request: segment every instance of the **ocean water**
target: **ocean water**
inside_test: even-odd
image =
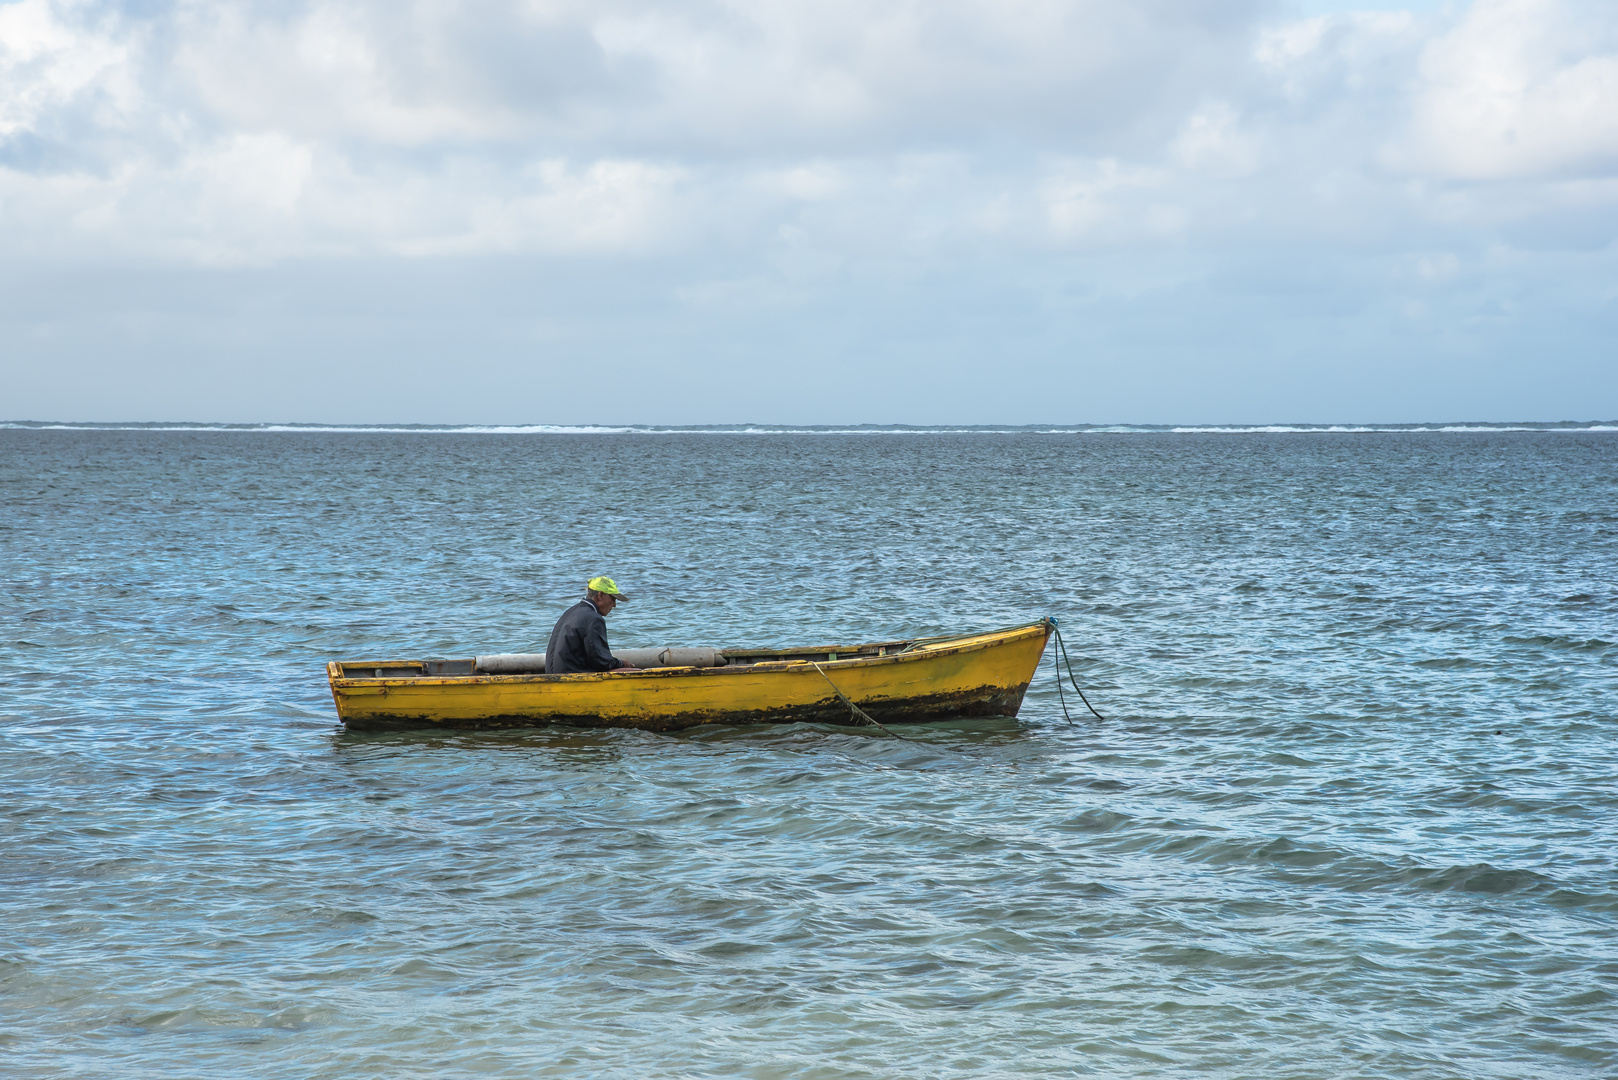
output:
[[[21,1077],[1036,1077],[1497,1078],[1618,1077],[1618,433],[1601,430],[1442,430],[1388,431],[453,431],[4,428],[0,447],[0,1072]],[[1049,653],[1018,717],[908,725],[904,740],[835,725],[729,728],[666,736],[630,731],[347,734],[336,724],[322,668],[327,659],[449,657],[542,647],[557,613],[599,572],[635,595],[608,623],[614,645],[795,645],[942,633],[1059,616],[1078,678],[1105,720],[1061,710]]]

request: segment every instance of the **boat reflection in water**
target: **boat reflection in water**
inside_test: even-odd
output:
[[[328,675],[339,718],[352,730],[410,727],[512,727],[551,724],[670,731],[702,725],[809,722],[858,723],[844,697],[879,723],[1016,714],[1054,626],[1049,619],[1028,625],[978,634],[796,649],[685,649],[614,650],[616,656],[641,666],[640,670],[560,675],[543,675],[543,654],[506,654],[461,660],[387,661],[335,661],[328,664]]]

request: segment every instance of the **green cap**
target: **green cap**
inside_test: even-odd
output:
[[[598,576],[590,580],[587,585],[588,590],[614,596],[619,600],[627,602],[631,598],[626,594],[622,593],[614,580],[610,577]]]

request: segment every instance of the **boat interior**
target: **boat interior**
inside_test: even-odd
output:
[[[863,659],[898,654],[933,643],[937,639],[914,639],[879,642],[852,646],[831,646],[782,649],[615,649],[614,654],[644,669],[697,666],[735,668],[775,662],[798,661],[826,663],[841,660]],[[431,659],[419,661],[338,661],[342,678],[376,678],[380,679],[461,677],[494,674],[543,675],[543,654],[502,654],[493,656],[459,659]],[[706,662],[694,662],[690,654],[703,653]],[[659,662],[658,657],[665,654],[679,654],[666,657],[670,662]],[[533,661],[527,664],[513,663],[530,657]]]

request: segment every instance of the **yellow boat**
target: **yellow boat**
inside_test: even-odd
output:
[[[794,649],[614,650],[632,663],[652,660],[640,670],[560,675],[542,675],[543,655],[508,654],[463,660],[391,661],[335,661],[328,664],[328,676],[338,715],[349,728],[366,730],[402,727],[510,727],[554,724],[670,731],[701,725],[782,722],[860,723],[847,702],[852,702],[877,723],[1016,714],[1054,626],[1050,619],[1018,627],[961,636]]]

